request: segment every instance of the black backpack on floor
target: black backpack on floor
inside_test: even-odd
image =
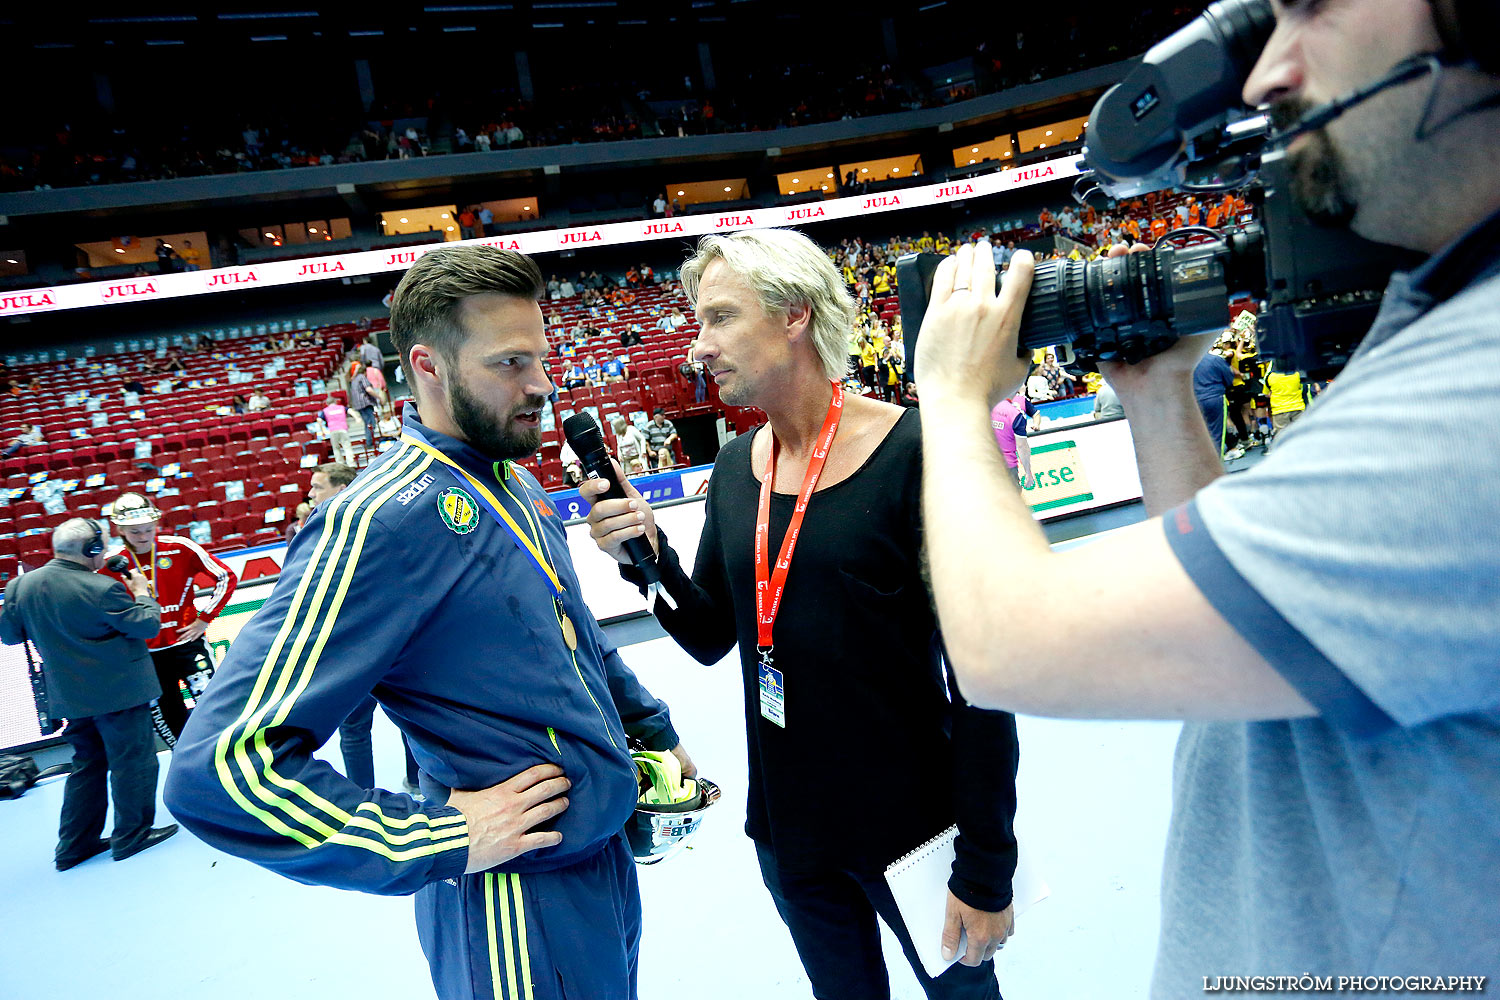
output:
[[[18,798],[38,780],[40,772],[34,760],[28,756],[0,755],[0,799],[11,798]]]

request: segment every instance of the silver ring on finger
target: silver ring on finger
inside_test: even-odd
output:
[[[953,290],[955,292],[969,291],[969,286],[964,285],[962,286],[955,286]]]

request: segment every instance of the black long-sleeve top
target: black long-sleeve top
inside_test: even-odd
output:
[[[876,872],[956,822],[960,831],[950,889],[963,903],[994,912],[1009,906],[1016,856],[1013,826],[1018,748],[1014,716],[965,704],[940,655],[941,639],[922,576],[920,509],[921,457],[919,416],[908,411],[855,475],[813,494],[795,551],[774,631],[774,664],[785,677],[785,729],[759,715],[753,540],[759,484],[750,461],[751,433],[736,438],[718,455],[706,502],[705,520],[692,576],[687,578],[663,531],[658,533],[663,584],[678,606],[675,611],[658,602],[656,616],[678,643],[701,663],[714,664],[739,642],[749,753],[748,836],[773,848],[780,864]],[[791,517],[796,497],[777,493],[772,497],[768,548],[774,560]],[[643,583],[633,569],[621,567],[628,582]]]

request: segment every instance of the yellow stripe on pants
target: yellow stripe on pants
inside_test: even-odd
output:
[[[525,911],[519,874],[485,873],[483,878],[486,913],[486,934],[493,996],[498,1000],[534,1000],[525,922]],[[496,905],[497,885],[499,898],[499,935],[496,934],[497,926]],[[500,953],[503,949],[505,960],[505,975],[501,976]],[[517,927],[512,933],[512,913]]]

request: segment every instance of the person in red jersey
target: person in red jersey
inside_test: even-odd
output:
[[[161,606],[161,631],[147,643],[162,690],[152,721],[168,748],[174,746],[189,713],[178,682],[212,673],[213,660],[203,637],[209,624],[227,604],[237,585],[237,578],[227,565],[187,537],[157,534],[161,512],[142,494],[126,492],[105,509],[105,514],[117,528],[126,546],[123,553],[129,564],[124,572],[100,571],[123,581],[131,570],[138,570],[149,581],[151,594]],[[200,611],[193,600],[198,576],[212,577],[214,589],[208,606]],[[198,685],[189,682],[190,693]]]

